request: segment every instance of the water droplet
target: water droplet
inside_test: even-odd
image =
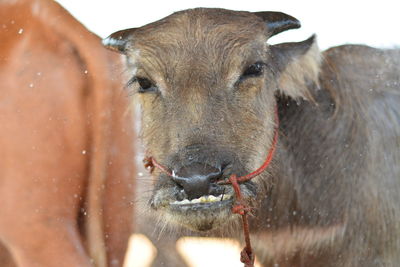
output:
[[[11,24],[15,24],[15,21],[13,20],[11,20]]]
[[[86,154],[86,150],[82,150],[82,154],[85,155]]]
[[[41,72],[37,72],[37,76],[41,76],[43,74]]]
[[[22,34],[24,30],[25,29],[20,28],[22,29],[19,29],[18,34]]]
[[[30,86],[28,87],[33,88],[34,86],[34,84],[32,83],[28,85]]]
[[[85,70],[84,73],[87,74],[88,74],[88,70]]]
[[[140,172],[139,171],[138,176],[142,177],[144,175],[142,174],[144,173]]]

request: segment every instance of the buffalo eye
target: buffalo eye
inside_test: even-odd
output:
[[[142,78],[138,77],[136,78],[139,85],[139,87],[138,92],[141,93],[150,92],[154,92],[158,89],[157,88],[149,79],[145,78]]]
[[[127,87],[129,87],[135,83],[137,83],[139,86],[138,91],[139,93],[156,92],[158,89],[149,79],[141,77],[134,77],[128,81]]]
[[[241,81],[248,78],[261,76],[263,72],[263,69],[265,64],[262,62],[257,62],[247,67],[238,80]]]

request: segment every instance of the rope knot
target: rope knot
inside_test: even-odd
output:
[[[244,205],[240,204],[236,204],[236,205],[232,207],[232,212],[236,214],[242,215],[246,214],[244,213],[247,212],[247,208]]]
[[[234,206],[232,208],[232,212],[236,214],[242,215],[242,216],[248,213],[250,210],[249,206],[248,208],[242,197],[240,186],[238,182],[238,176],[237,178],[236,174],[232,174],[229,179],[229,183],[231,183],[236,195],[236,202]]]
[[[243,264],[244,262],[244,266],[247,267],[253,267],[254,265],[255,258],[253,253],[251,251],[247,251],[245,247],[241,252],[240,255],[240,259]]]
[[[143,162],[145,169],[149,171],[151,173],[153,173],[155,167],[153,163],[153,158],[151,157],[145,157],[143,160]]]

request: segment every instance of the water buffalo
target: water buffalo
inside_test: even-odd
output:
[[[262,165],[272,145],[275,127],[279,127],[279,139],[272,162],[262,174],[240,185],[241,191],[253,214],[250,224],[257,257],[264,266],[342,267],[399,266],[400,255],[400,50],[382,50],[360,45],[344,45],[320,53],[314,36],[302,42],[268,45],[268,38],[283,31],[300,27],[298,20],[281,12],[245,12],[199,8],[178,12],[156,22],[137,28],[116,32],[103,41],[106,46],[127,56],[127,66],[132,77],[128,83],[142,107],[142,137],[148,154],[165,167],[166,172],[156,168],[152,176],[155,182],[149,203],[162,228],[168,223],[223,236],[234,236],[240,233],[240,217],[231,210],[236,201],[232,186],[220,184],[234,174],[238,176],[248,174]],[[280,123],[274,118],[276,109]]]
[[[0,266],[44,267],[65,266],[121,266],[132,227],[132,207],[134,180],[134,158],[132,142],[133,134],[131,115],[126,113],[129,104],[119,77],[122,71],[117,68],[121,61],[120,56],[105,49],[99,38],[87,30],[55,2],[48,0],[0,1],[0,209]]]

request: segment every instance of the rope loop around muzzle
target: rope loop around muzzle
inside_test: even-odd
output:
[[[231,184],[234,190],[236,197],[236,201],[232,208],[233,213],[241,215],[242,217],[243,232],[245,241],[245,248],[241,251],[241,255],[240,259],[243,264],[244,262],[244,267],[254,267],[255,257],[251,247],[249,225],[247,215],[251,210],[243,198],[241,193],[240,184],[250,180],[264,172],[267,168],[271,162],[275,153],[276,148],[278,140],[279,120],[278,111],[276,106],[275,111],[275,123],[274,136],[266,159],[262,165],[255,171],[243,176],[237,177],[235,173],[231,175],[228,180],[219,181],[218,184]],[[143,159],[144,166],[152,173],[156,167],[162,172],[166,174],[171,177],[173,177],[173,173],[169,169],[164,166],[160,164],[152,157],[148,156]]]

